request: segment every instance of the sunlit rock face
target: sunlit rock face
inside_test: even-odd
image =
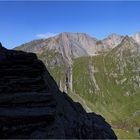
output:
[[[114,33],[110,35],[102,41],[103,43],[106,47],[105,49],[110,48],[108,49],[113,49],[114,48],[118,45],[120,44],[124,37],[125,36],[122,36]]]
[[[71,59],[83,56],[90,56],[98,54],[103,51],[107,51],[115,47],[119,44],[120,44],[123,38],[123,36],[115,34],[115,33],[110,35],[104,39],[102,40],[98,40],[95,38],[85,33],[78,33],[64,32],[52,37],[47,39],[35,40],[15,48],[15,49],[20,50],[21,50],[28,52],[41,53],[46,49],[51,50],[53,50],[61,54],[65,60],[66,61],[71,61]]]
[[[140,45],[140,32],[138,32],[132,36],[135,41]]]

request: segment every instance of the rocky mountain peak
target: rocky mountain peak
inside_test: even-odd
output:
[[[119,44],[120,44],[123,39],[123,36],[113,33],[112,34],[108,36],[108,37],[103,40],[103,44],[105,45],[105,48],[110,48],[111,49],[115,47]]]
[[[82,56],[87,56],[89,54],[94,54],[96,50],[96,39],[93,38],[86,34],[82,33],[74,33],[64,32],[62,33],[61,33],[50,40],[47,45],[49,49],[53,49],[62,54],[62,56],[66,59],[71,61],[71,59]]]
[[[132,36],[135,41],[139,44],[140,44],[140,32],[138,32]]]
[[[4,51],[5,50],[6,50],[2,45],[0,41],[0,52]]]
[[[113,33],[109,35],[108,38],[116,38],[122,36],[115,33]]]
[[[82,39],[84,44],[84,41],[88,41],[86,40],[90,41],[90,39],[95,40],[93,41],[97,41],[97,39],[92,37],[85,33],[81,33],[77,32],[78,33],[68,32],[63,32],[58,35],[57,36],[58,38],[63,40],[64,42],[66,38],[67,40],[72,41],[76,41],[77,43],[81,43]]]
[[[2,45],[0,42],[0,61],[3,61],[5,59],[6,55],[6,50]]]
[[[133,38],[127,35],[125,36],[124,37],[122,41],[128,41],[129,42],[133,40]]]
[[[0,49],[2,46],[1,41],[0,43]]]
[[[89,35],[85,33],[75,32],[63,32],[57,35],[60,36],[67,36],[69,37],[72,36],[70,37],[75,36],[80,36],[91,37]]]
[[[123,39],[121,43],[125,43],[136,44],[136,41],[133,39],[134,38],[127,35],[123,38]]]
[[[134,38],[126,35],[123,39],[122,41],[118,46],[117,48],[116,46],[116,50],[120,51],[120,53],[123,52],[127,52],[129,50],[131,54],[138,53],[139,55],[140,51],[140,47],[137,42],[133,39]]]

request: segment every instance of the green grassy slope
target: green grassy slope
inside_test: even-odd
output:
[[[108,122],[110,122],[116,132],[120,138],[138,138],[138,130],[140,127],[140,84],[139,86],[140,80],[140,73],[138,69],[140,65],[140,60],[139,56],[136,51],[131,52],[131,49],[123,48],[121,43],[121,46],[114,49],[110,52],[108,54],[104,54],[92,57],[85,57],[76,59],[74,63],[73,70],[73,78],[74,76],[73,89],[77,95],[78,93],[82,98],[86,100],[90,107],[94,111],[102,115],[106,118]],[[92,106],[89,104],[94,104]],[[129,44],[126,45],[129,46]],[[122,44],[125,45],[127,44]]]
[[[106,54],[103,54],[91,57],[81,57],[73,60],[73,92],[69,92],[69,96],[73,97],[73,100],[82,104],[87,111],[92,111],[102,115],[112,126],[118,137],[119,138],[126,138],[124,139],[133,138],[140,138],[138,130],[140,129],[140,55],[139,46],[133,42],[133,40],[128,39],[123,42],[117,47],[112,50]],[[46,50],[39,54],[38,53],[38,57],[46,64],[47,68],[56,81],[59,86],[61,80],[61,89],[64,89],[66,84],[66,66],[61,54],[57,52],[48,50]]]
[[[80,58],[76,60],[75,61],[73,69],[73,74],[74,79],[73,86],[75,93],[80,95],[81,97],[87,101],[87,105],[94,111],[104,116],[111,125],[115,128],[117,133],[120,138],[138,138],[137,135],[138,135],[135,129],[140,127],[140,111],[139,113],[140,105],[140,88],[137,87],[137,91],[133,91],[135,90],[129,85],[131,84],[133,87],[133,80],[132,83],[118,83],[118,85],[116,81],[123,80],[123,79],[120,74],[116,79],[112,76],[110,76],[112,71],[111,66],[107,66],[110,65],[112,60],[102,55],[100,56],[101,55],[90,58]],[[94,73],[91,75],[89,67],[91,66],[95,67],[94,68]],[[130,95],[127,95],[127,91],[131,91]],[[95,79],[93,82],[92,77],[93,75]],[[94,82],[94,81],[96,81],[96,87]],[[91,105],[89,104],[93,104],[93,106]]]
[[[44,63],[46,66],[48,70],[55,80],[60,88],[64,89],[65,85],[66,73],[66,66],[62,57],[60,53],[59,55],[59,53],[54,51],[55,50],[49,50],[47,49],[42,52],[38,54],[37,54],[39,59],[41,59]]]

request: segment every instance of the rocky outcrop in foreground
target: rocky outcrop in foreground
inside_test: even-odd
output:
[[[104,118],[94,113],[86,113],[82,106],[78,103],[73,102],[65,93],[61,93],[52,77],[50,75],[42,62],[43,61],[38,60],[35,54],[31,53],[27,53],[20,51],[7,50],[0,45],[0,101],[0,138],[5,139],[14,138],[41,138],[79,138],[83,138],[92,139],[97,138],[104,139],[115,139],[117,138],[112,130],[110,125],[106,122],[105,122]]]

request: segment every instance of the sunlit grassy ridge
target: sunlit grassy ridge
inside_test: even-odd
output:
[[[130,52],[123,54],[123,61],[119,60],[120,56],[114,58],[117,52],[114,50],[107,55],[105,54],[92,57],[85,57],[76,59],[74,64],[73,69],[74,80],[73,85],[75,93],[80,95],[84,99],[93,104],[95,106],[90,106],[91,109],[103,115],[112,125],[117,131],[118,136],[121,138],[129,138],[129,135],[134,138],[138,138],[138,129],[140,125],[140,89],[138,83],[139,79],[137,78],[140,76],[139,73],[134,71],[137,67],[138,63],[139,63],[137,59],[132,61],[132,56],[131,58]],[[89,67],[91,67],[94,69],[91,74]],[[94,81],[92,79],[94,75]]]

